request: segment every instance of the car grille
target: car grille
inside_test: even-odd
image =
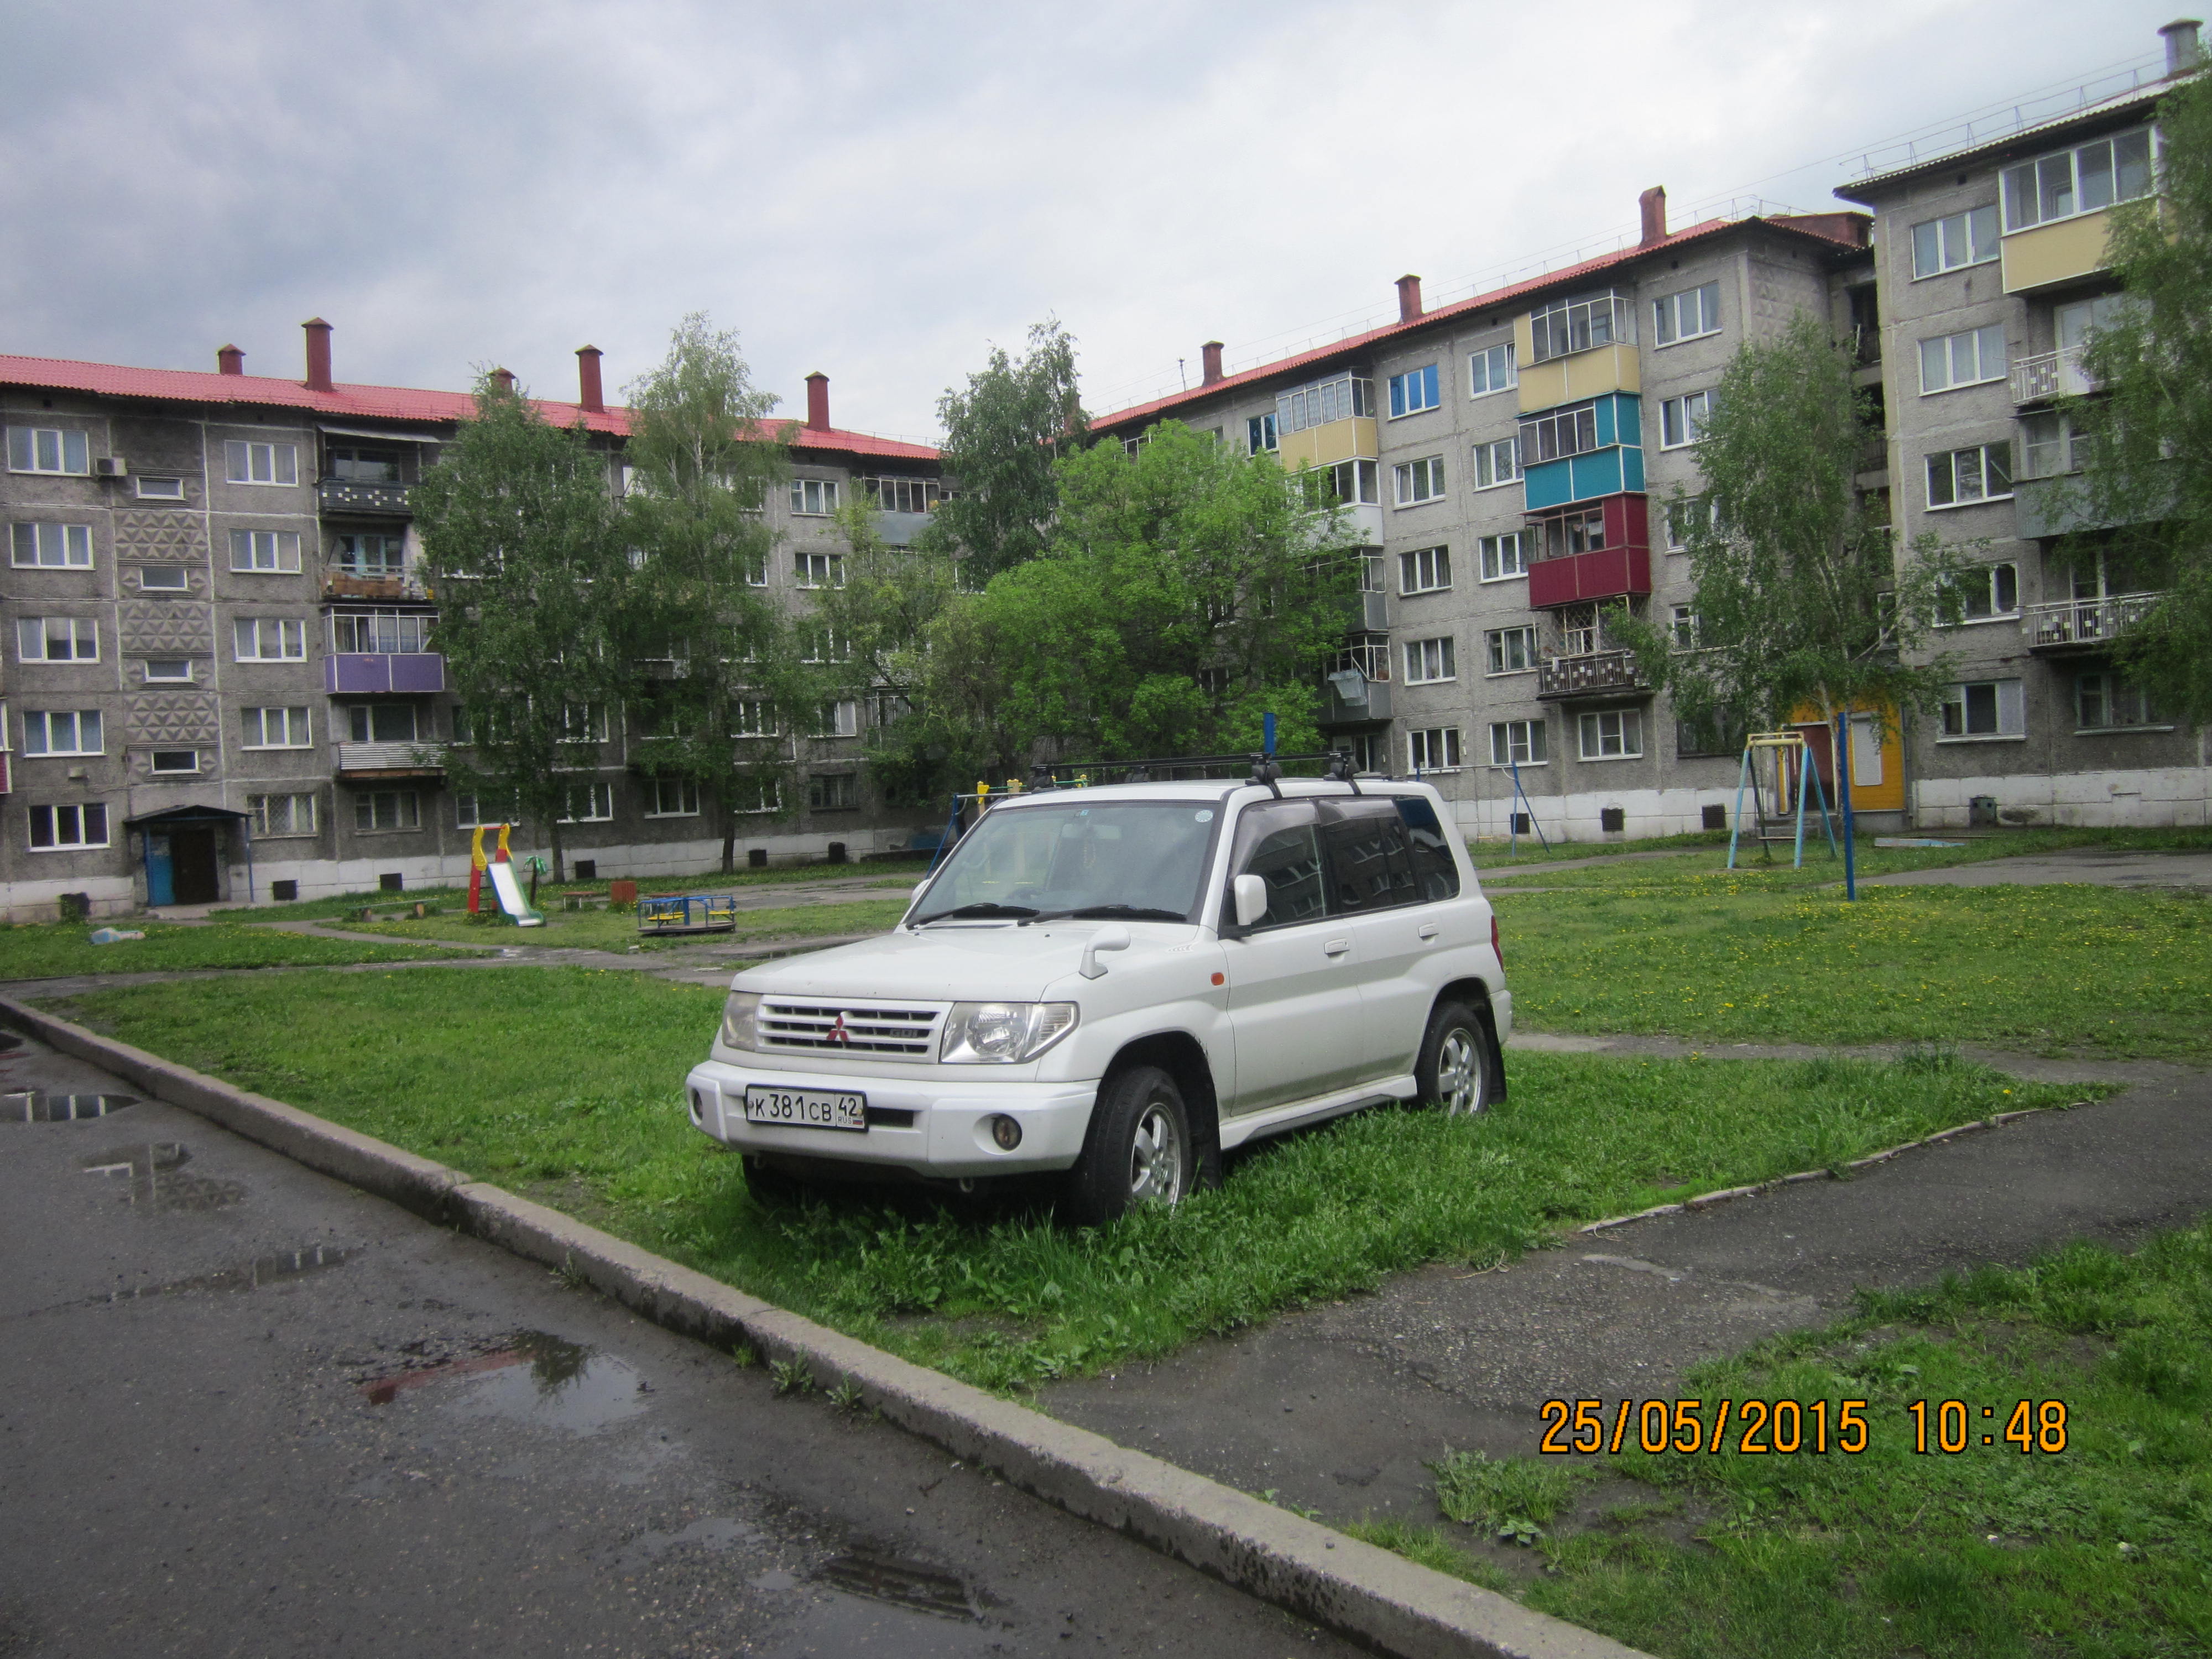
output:
[[[791,1000],[763,1000],[757,1014],[757,1042],[765,1050],[823,1052],[860,1058],[933,1059],[939,1025],[944,1010],[924,1006],[873,1004],[855,1006]]]

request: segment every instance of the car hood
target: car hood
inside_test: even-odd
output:
[[[1150,955],[1188,949],[1202,932],[1196,925],[1065,920],[1030,926],[940,924],[918,933],[906,930],[744,970],[732,981],[733,989],[771,994],[909,999],[924,1001],[1042,1000],[1060,981],[1076,979],[1085,945],[1105,927],[1126,927],[1131,946],[1100,958],[1111,971]]]

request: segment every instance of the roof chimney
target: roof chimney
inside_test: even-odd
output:
[[[1424,314],[1421,291],[1421,278],[1417,275],[1407,274],[1400,277],[1396,283],[1399,301],[1401,323],[1415,321]]]
[[[1202,384],[1214,385],[1224,378],[1223,357],[1224,343],[1218,341],[1208,341],[1202,345]]]
[[[827,430],[830,428],[829,396],[829,377],[819,370],[810,374],[805,377],[807,406],[806,428],[817,430]]]
[[[1649,246],[1665,240],[1668,234],[1666,205],[1666,192],[1663,185],[1651,187],[1641,192],[1638,198],[1641,226],[1640,246]]]
[[[510,395],[514,393],[515,386],[515,377],[502,367],[494,368],[489,377],[495,391],[501,395]]]
[[[228,375],[242,375],[245,353],[234,344],[225,344],[217,349],[218,373]]]
[[[333,392],[331,355],[332,325],[319,318],[313,318],[302,325],[306,337],[306,387],[311,391]]]
[[[602,354],[598,348],[588,344],[576,351],[579,362],[580,406],[588,412],[604,413],[605,410],[603,390],[601,368]]]
[[[2192,72],[2199,66],[2201,53],[2199,39],[2200,20],[2184,18],[2170,22],[2158,31],[2165,41],[2166,55],[2166,76],[2172,77]]]

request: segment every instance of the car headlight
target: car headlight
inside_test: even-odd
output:
[[[1073,1003],[961,1002],[954,1005],[945,1024],[939,1057],[945,1063],[1021,1063],[1036,1058],[1066,1035],[1076,1024],[1077,1009]]]
[[[757,1012],[762,997],[760,994],[733,992],[728,997],[722,1021],[720,1038],[724,1046],[734,1050],[745,1051],[756,1048]]]

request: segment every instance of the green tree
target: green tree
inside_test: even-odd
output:
[[[762,710],[805,708],[814,682],[801,663],[798,632],[765,585],[775,539],[763,511],[770,492],[788,471],[787,428],[767,424],[777,398],[754,386],[733,333],[714,331],[703,314],[691,313],[674,331],[665,362],[629,388],[631,485],[625,501],[627,532],[641,559],[630,583],[626,628],[632,652],[654,670],[640,691],[640,757],[656,775],[689,781],[713,806],[722,836],[721,867],[732,869],[740,818],[768,799],[790,799],[791,769],[775,737],[738,735],[775,730]]]
[[[521,393],[485,375],[476,388],[476,412],[410,496],[439,608],[434,642],[468,716],[466,739],[449,752],[448,769],[458,787],[474,790],[488,809],[514,801],[525,822],[543,826],[556,880],[564,878],[562,829],[576,769],[587,774],[599,764],[599,736],[629,689],[622,604],[629,569],[606,451],[593,447],[582,424],[566,430],[550,426]]]
[[[957,489],[934,516],[926,539],[941,556],[957,551],[975,585],[1042,552],[1059,501],[1056,461],[1087,442],[1087,422],[1080,404],[1073,342],[1055,319],[1030,329],[1026,350],[1018,360],[995,347],[984,370],[970,375],[965,392],[947,389],[939,402],[939,415],[946,435],[940,462]]]
[[[1696,498],[1678,488],[1667,508],[1684,534],[1695,585],[1695,649],[1668,627],[1618,611],[1606,617],[1607,632],[1635,648],[1647,678],[1670,694],[1678,719],[1718,732],[1775,728],[1813,708],[1826,719],[1848,708],[1869,712],[1930,707],[1948,678],[1946,664],[1907,661],[1942,611],[1945,575],[1958,558],[1924,537],[1897,560],[1884,507],[1853,488],[1881,434],[1869,399],[1854,386],[1852,359],[1818,319],[1802,312],[1772,340],[1745,343],[1724,371],[1696,453],[1705,487]]]
[[[2112,209],[2106,253],[2127,297],[2087,337],[2082,365],[2099,393],[2063,400],[2057,413],[2075,434],[2071,447],[2085,462],[2079,482],[2051,489],[2057,513],[2111,529],[2082,530],[2065,538],[2061,553],[2078,568],[2101,556],[2106,562],[2108,588],[2164,588],[2161,597],[2118,641],[2121,664],[2166,712],[2199,724],[2212,720],[2212,79],[2201,72],[2179,85],[2158,105],[2160,194]]]

